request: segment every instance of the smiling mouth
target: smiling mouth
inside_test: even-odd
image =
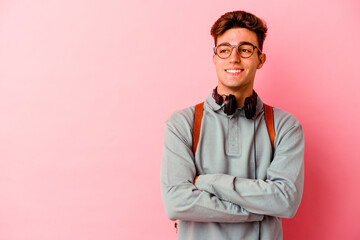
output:
[[[234,73],[239,73],[245,70],[241,69],[225,69],[225,72]]]

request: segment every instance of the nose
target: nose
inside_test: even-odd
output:
[[[231,53],[229,57],[229,60],[232,62],[239,62],[242,60],[240,60],[241,58],[238,52],[236,47],[233,47],[231,51]]]

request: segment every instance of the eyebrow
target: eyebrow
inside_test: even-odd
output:
[[[238,45],[249,44],[255,46],[256,46],[256,45],[246,41],[242,41],[237,44]],[[218,45],[219,46],[226,45],[230,45],[231,47],[231,44],[227,42],[224,42]]]

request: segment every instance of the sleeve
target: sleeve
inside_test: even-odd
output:
[[[301,125],[296,120],[296,124],[292,125],[288,130],[281,132],[276,142],[275,151],[273,160],[267,170],[267,176],[266,180],[256,179],[248,179],[222,174],[216,174],[200,175],[196,182],[196,186],[199,190],[203,190],[218,197],[223,200],[228,201],[243,207],[248,211],[253,213],[273,216],[286,218],[290,218],[294,216],[300,204],[303,190],[304,170],[303,158],[304,154],[304,137]]]
[[[238,205],[225,200],[222,200],[213,194],[208,192],[199,190],[193,185],[193,181],[196,175],[196,170],[193,158],[194,158],[191,147],[192,139],[189,139],[189,134],[184,134],[184,128],[168,121],[165,128],[164,145],[162,157],[161,172],[161,193],[166,213],[171,220],[178,220],[205,222],[229,222],[227,223],[261,221],[264,215],[253,214]]]

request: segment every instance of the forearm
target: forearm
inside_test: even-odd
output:
[[[165,209],[168,217],[173,220],[197,221],[200,222],[225,222],[229,223],[240,222],[247,222],[260,221],[263,219],[263,215],[254,214],[247,211],[241,207],[228,201],[222,200],[212,194],[205,191],[202,191],[195,189],[189,185],[185,184],[181,186],[173,186],[171,187],[162,185],[162,196]]]
[[[273,181],[267,180],[265,181],[240,178],[228,175],[220,174],[211,174],[209,175],[200,175],[197,181],[197,186],[198,188],[216,196],[221,199],[240,205],[248,211],[253,213],[288,218],[293,217],[301,201],[302,190],[299,190],[295,185],[284,180]]]

